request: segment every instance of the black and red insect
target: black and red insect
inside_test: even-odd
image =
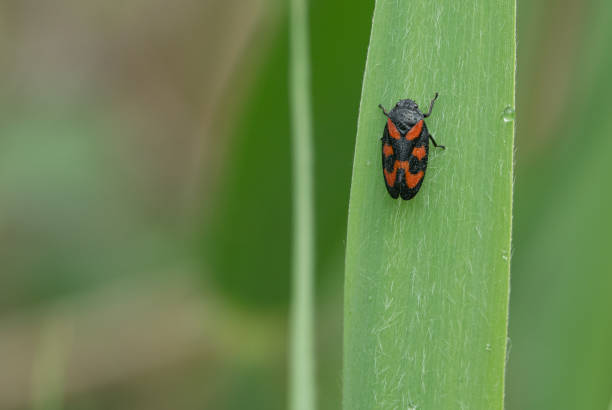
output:
[[[437,92],[430,103],[429,111],[425,114],[420,111],[418,105],[412,100],[408,99],[400,100],[391,111],[387,113],[383,106],[379,105],[387,119],[382,138],[382,160],[384,180],[389,193],[395,200],[399,196],[405,200],[410,200],[417,194],[423,182],[427,166],[430,139],[435,147],[445,149],[443,145],[438,145],[427,129],[424,119],[430,116],[438,94]]]

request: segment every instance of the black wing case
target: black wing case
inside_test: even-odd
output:
[[[421,124],[417,123],[412,129],[408,131],[406,140],[410,138],[410,134],[420,131],[417,137],[410,140],[408,152],[408,167],[402,167],[402,180],[400,186],[400,194],[403,200],[410,200],[417,194],[424,180],[427,167],[429,147],[429,133],[423,120]]]
[[[397,199],[400,193],[400,187],[397,181],[397,170],[395,167],[396,159],[396,154],[391,137],[389,133],[388,124],[386,124],[384,128],[382,140],[382,156],[383,178],[385,182],[385,185],[391,197]]]

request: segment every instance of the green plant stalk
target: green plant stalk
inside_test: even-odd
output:
[[[346,258],[343,409],[503,409],[506,352],[512,210],[515,74],[515,0],[429,1],[376,0],[361,100],[349,210]],[[382,179],[380,138],[386,121],[377,104],[390,108],[400,99],[411,98],[425,108],[436,91],[441,94],[426,125],[437,141],[448,148],[444,151],[430,147],[429,166],[421,192],[411,201],[393,200],[387,193]]]
[[[307,0],[290,0],[290,84],[289,89],[290,95],[293,159],[293,247],[292,270],[293,274],[290,325],[291,330],[290,341],[290,378],[289,405],[291,410],[313,410],[315,406],[314,359],[314,331],[313,327],[314,307],[313,297],[314,255],[314,214],[312,150],[312,129],[310,93],[310,81]]]

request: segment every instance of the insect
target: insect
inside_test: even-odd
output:
[[[387,119],[382,138],[382,160],[383,172],[386,188],[393,199],[400,197],[405,200],[410,200],[417,194],[423,182],[427,166],[430,139],[435,147],[445,149],[443,145],[438,145],[426,127],[424,119],[430,116],[435,102],[438,97],[437,92],[430,103],[428,112],[424,114],[419,109],[418,105],[412,100],[408,99],[400,100],[391,111],[387,112],[383,106],[379,105]]]

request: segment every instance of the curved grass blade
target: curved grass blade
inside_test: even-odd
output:
[[[410,408],[427,409],[502,409],[503,405],[509,285],[514,122],[515,52],[515,1],[410,1],[380,0],[376,3],[361,100],[350,202],[346,260],[344,359],[344,406],[345,410]],[[424,107],[437,90],[441,95],[427,124],[437,142],[446,146],[446,151],[430,149],[428,174],[418,195],[411,201],[392,200],[385,190],[380,162],[380,139],[385,120],[377,104],[390,108],[400,99],[411,98]]]

